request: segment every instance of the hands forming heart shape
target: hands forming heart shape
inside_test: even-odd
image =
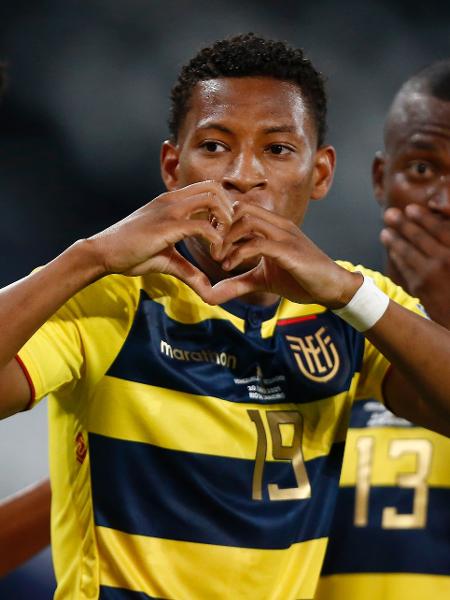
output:
[[[236,297],[253,293],[272,293],[300,303],[318,303],[331,308],[339,308],[347,303],[361,283],[360,276],[344,269],[334,262],[303,234],[295,223],[255,204],[247,202],[235,202],[217,182],[205,181],[163,194],[121,221],[93,237],[108,273],[121,273],[132,276],[154,271],[173,275],[186,283],[209,304],[220,304]],[[222,279],[213,286],[205,273],[187,260],[176,250],[175,243],[190,237],[200,238],[209,245],[211,258],[221,267]],[[228,276],[229,272],[249,262],[256,266],[238,275]]]

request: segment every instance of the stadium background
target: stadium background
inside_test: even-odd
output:
[[[92,0],[85,2],[66,0],[3,1],[0,10],[0,58],[9,62],[10,87],[0,109],[0,282],[2,286],[20,277],[57,254],[77,238],[89,235],[121,218],[162,191],[158,163],[160,141],[167,136],[166,121],[168,92],[180,66],[201,46],[223,36],[251,30],[304,47],[316,65],[327,75],[330,100],[328,141],[337,146],[338,166],[333,189],[326,201],[312,205],[304,230],[333,257],[363,262],[367,266],[382,269],[382,253],[377,241],[381,214],[371,194],[370,167],[373,154],[380,147],[383,118],[394,93],[403,80],[425,64],[450,55],[450,5],[435,2],[371,0],[304,2],[300,1],[182,0]],[[30,413],[0,423],[0,498],[46,475],[47,471],[46,402]],[[0,599],[49,599],[54,584],[48,550],[0,582]]]

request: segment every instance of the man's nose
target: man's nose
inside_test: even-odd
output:
[[[245,193],[256,188],[264,189],[267,185],[267,181],[264,169],[260,159],[252,152],[241,152],[231,161],[227,170],[222,179],[222,185],[226,190],[237,191]]]
[[[429,191],[428,196],[428,206],[433,210],[441,213],[449,217],[450,217],[450,174],[448,175],[441,175]]]

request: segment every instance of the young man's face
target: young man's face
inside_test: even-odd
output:
[[[425,95],[411,94],[396,112],[394,122],[388,127],[385,156],[376,158],[374,165],[374,184],[376,196],[384,208],[395,207],[402,210],[412,202],[427,207],[444,218],[450,218],[450,103]]]
[[[315,129],[298,87],[294,84],[265,77],[216,78],[197,83],[193,91],[191,102],[176,145],[165,142],[162,153],[162,174],[168,190],[174,190],[195,182],[210,180],[218,181],[231,197],[241,202],[252,202],[289,219],[298,224],[302,222],[310,198],[317,199],[325,195],[331,183],[334,166],[334,150],[328,146],[317,150]]]

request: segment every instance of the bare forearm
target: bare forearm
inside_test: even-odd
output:
[[[223,189],[214,182],[208,181],[198,183],[160,196],[119,222],[88,239],[77,242],[42,269],[0,291],[0,419],[26,408],[31,397],[30,388],[25,375],[14,358],[17,353],[30,338],[63,304],[89,284],[109,273],[119,273],[129,276],[137,276],[149,272],[161,272],[178,277],[194,289],[205,299],[212,287],[206,275],[182,257],[175,248],[175,244],[186,237],[198,236],[219,247],[223,240],[209,219],[194,219],[195,215],[212,212],[221,224],[231,222],[233,210],[231,199],[227,197]]]
[[[50,514],[51,494],[49,481],[45,480],[7,499],[0,504],[0,547],[2,551],[0,555],[0,577],[19,566],[50,544]]]
[[[391,301],[385,315],[366,334],[367,338],[380,350],[411,385],[429,409],[446,420],[449,425],[446,429],[450,431],[450,369],[450,332],[446,329],[435,323],[422,318]],[[392,406],[400,405],[406,400],[402,397],[399,403],[396,397],[392,397]],[[391,389],[392,395],[404,396],[401,390]]]
[[[43,268],[1,290],[0,295],[0,368],[7,365],[36,330],[70,298],[83,288],[104,274],[104,270],[101,264],[97,259],[94,246],[88,239],[77,242]]]

